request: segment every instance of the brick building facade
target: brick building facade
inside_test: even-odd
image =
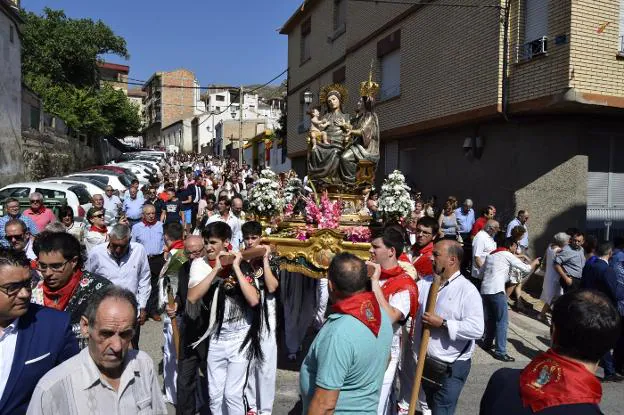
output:
[[[511,220],[519,208],[531,211],[529,229],[533,249],[540,254],[554,233],[572,226],[595,229],[602,237],[606,221],[612,220],[611,228],[624,227],[624,191],[623,160],[614,156],[624,150],[621,116],[624,108],[624,61],[621,56],[620,1],[558,0],[465,0],[460,7],[440,4],[414,5],[338,0],[309,0],[284,25],[280,33],[288,35],[288,150],[294,166],[304,173],[306,149],[303,92],[312,91],[317,106],[320,87],[333,82],[344,83],[350,94],[344,113],[353,112],[360,82],[366,79],[372,60],[375,78],[382,84],[376,108],[380,120],[382,149],[378,180],[396,167],[403,171],[412,185],[426,195],[472,197],[478,206],[496,203],[503,224]]]

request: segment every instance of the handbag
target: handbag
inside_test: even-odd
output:
[[[448,363],[441,360],[428,354],[425,357],[422,379],[423,383],[427,383],[427,387],[435,391],[439,390],[443,385],[444,380],[451,375],[451,367],[467,350],[473,340],[469,340],[466,345],[455,360],[451,363]]]

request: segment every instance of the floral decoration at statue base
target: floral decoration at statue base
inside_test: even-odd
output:
[[[415,207],[415,203],[411,198],[409,192],[411,188],[406,185],[404,176],[400,171],[395,170],[385,179],[381,189],[380,196],[378,202],[378,211],[383,220],[386,224],[393,223],[398,223],[402,224],[408,218]]]
[[[266,233],[270,235],[271,229],[269,226],[273,219],[280,215],[284,208],[284,201],[282,194],[278,177],[271,169],[265,169],[261,171],[260,176],[253,187],[249,192],[248,196],[250,212],[262,223]]]

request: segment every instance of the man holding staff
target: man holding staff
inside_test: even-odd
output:
[[[429,276],[417,282],[420,308],[415,321],[414,332],[414,356],[416,360],[421,357],[426,359],[422,387],[427,405],[434,415],[450,415],[454,414],[458,399],[470,371],[471,359],[475,346],[475,340],[480,339],[484,330],[483,306],[479,293],[473,284],[461,274],[460,269],[463,257],[463,248],[458,242],[450,240],[442,240],[434,245],[432,261],[434,273],[440,276],[441,281],[434,313],[425,312],[425,307],[434,276]],[[430,336],[426,356],[419,356],[423,324],[430,328]],[[433,371],[432,367],[443,368]]]

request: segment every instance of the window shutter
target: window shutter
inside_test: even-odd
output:
[[[609,173],[603,172],[588,172],[587,206],[595,208],[600,207],[608,207],[608,188],[609,179],[608,177]]]
[[[382,57],[380,64],[381,66],[381,73],[380,86],[381,92],[380,96],[381,100],[396,96],[400,94],[400,50],[396,50]]]
[[[531,42],[538,39],[548,35],[548,14],[549,0],[525,0],[525,43]]]

